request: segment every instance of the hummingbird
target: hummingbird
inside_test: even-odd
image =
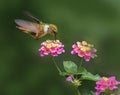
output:
[[[56,40],[56,35],[58,31],[57,26],[53,24],[51,24],[45,23],[36,18],[29,13],[26,14],[32,19],[30,20],[34,20],[33,21],[29,21],[21,19],[15,19],[15,23],[19,26],[16,26],[17,28],[25,33],[29,34],[31,36],[36,39],[39,39],[43,37],[47,34],[53,35]]]

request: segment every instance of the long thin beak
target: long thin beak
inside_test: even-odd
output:
[[[56,35],[58,34],[54,31],[53,30],[54,36],[55,41],[56,39]]]

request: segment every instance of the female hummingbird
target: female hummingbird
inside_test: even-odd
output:
[[[16,27],[21,30],[25,33],[29,34],[30,35],[36,39],[38,39],[46,35],[46,34],[50,34],[54,36],[56,40],[57,29],[56,25],[52,24],[50,24],[44,23],[40,21],[36,18],[31,15],[32,14],[27,14],[34,22],[29,21],[20,19],[16,19],[15,22],[18,26]]]

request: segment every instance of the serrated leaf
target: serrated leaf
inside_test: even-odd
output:
[[[64,61],[63,64],[65,71],[69,73],[77,73],[77,66],[74,62],[70,61]]]
[[[94,75],[92,73],[88,72],[86,73],[84,73],[81,77],[82,80],[90,80],[95,81],[99,81],[101,78],[98,74]]]

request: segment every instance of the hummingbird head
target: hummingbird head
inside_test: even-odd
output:
[[[56,35],[58,31],[57,27],[53,24],[50,24],[49,27],[49,31],[48,32],[55,37],[56,37]]]

